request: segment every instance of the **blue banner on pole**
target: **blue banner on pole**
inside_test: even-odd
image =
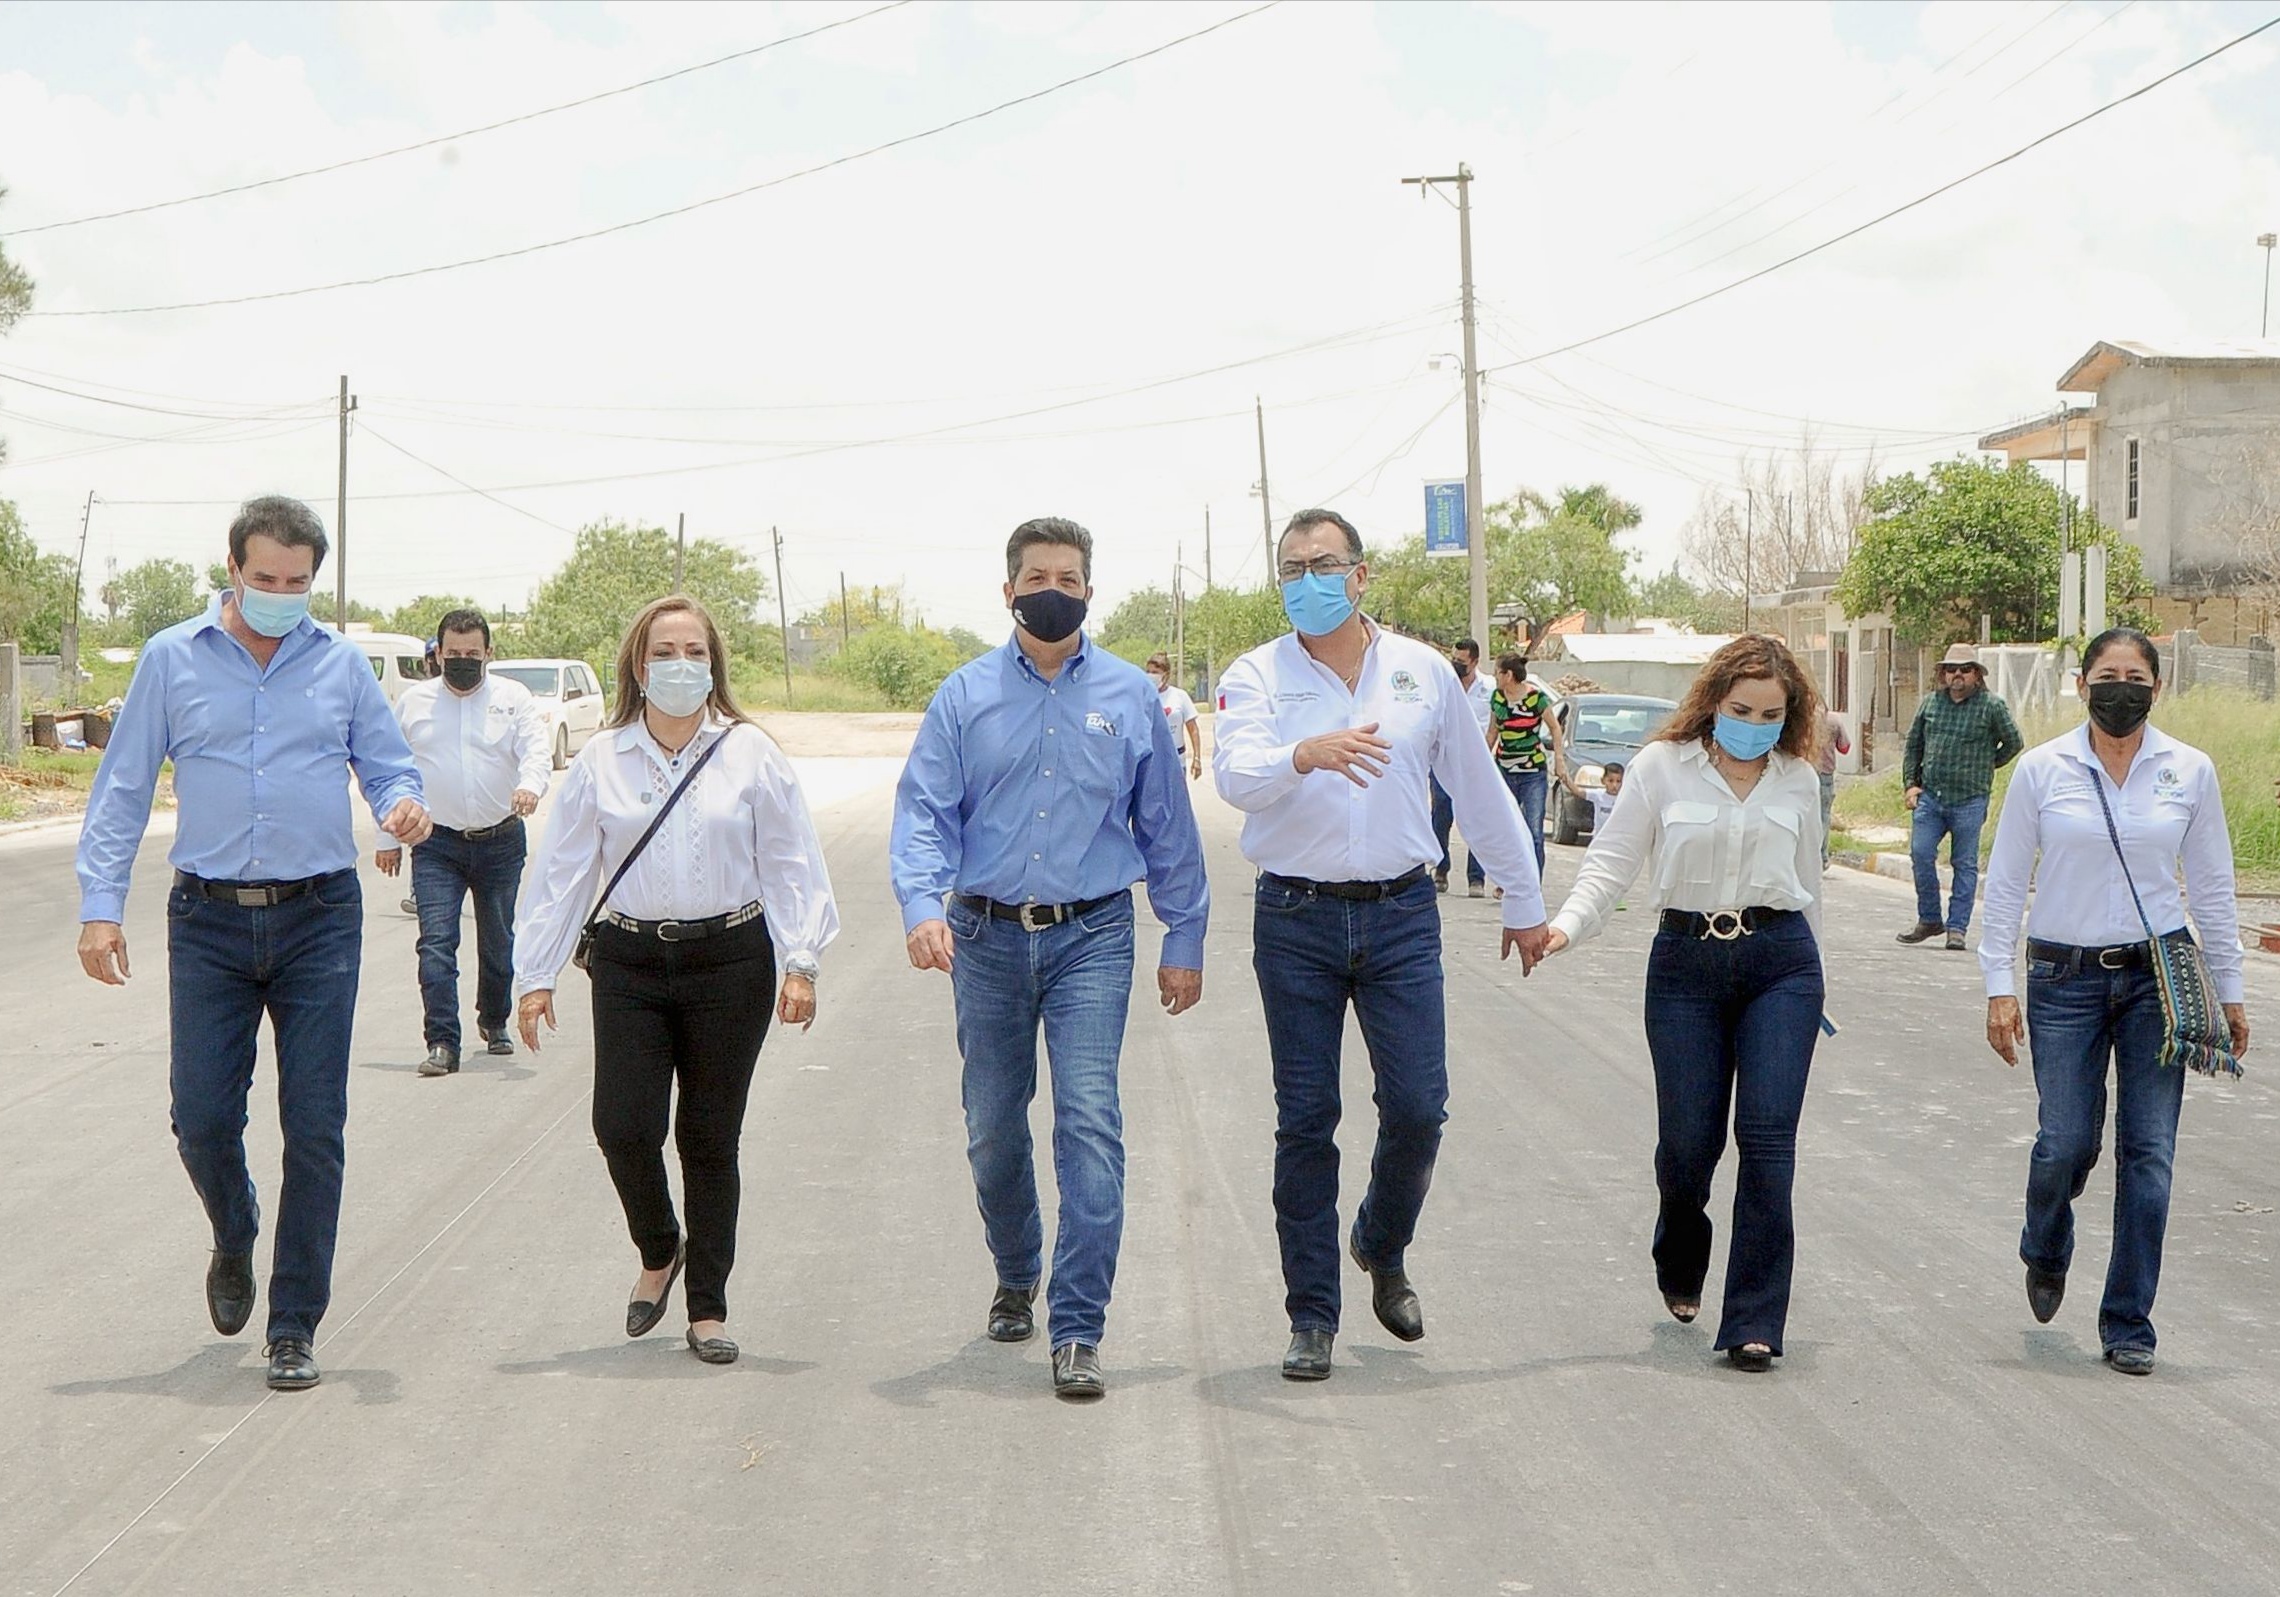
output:
[[[1469,552],[1466,483],[1462,480],[1449,481],[1429,481],[1424,484],[1425,502],[1425,551],[1431,557],[1463,557]]]

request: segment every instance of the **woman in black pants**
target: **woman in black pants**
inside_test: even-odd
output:
[[[772,1015],[804,1028],[814,1020],[817,957],[839,928],[825,863],[789,760],[730,698],[721,636],[699,604],[679,595],[652,603],[636,618],[620,650],[613,714],[568,771],[543,840],[516,936],[518,1018],[525,1045],[537,1050],[540,1024],[553,1028],[553,989],[591,914],[598,913],[590,956],[595,1040],[594,1127],[643,1264],[627,1307],[626,1334],[642,1336],[664,1318],[673,1281],[687,1269],[688,1345],[705,1362],[732,1363],[739,1349],[724,1333],[739,1202],[738,1148],[752,1074]],[[676,1080],[680,1099],[673,1121],[687,1207],[685,1238],[671,1201],[663,1150]]]

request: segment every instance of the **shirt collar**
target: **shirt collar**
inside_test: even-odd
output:
[[[617,730],[615,746],[620,752],[632,752],[644,749],[654,754],[660,765],[670,767],[674,757],[667,754],[648,729],[645,716],[637,714],[635,719]],[[725,730],[727,723],[709,709],[697,732],[683,751],[683,755],[699,750],[709,737]]]
[[[1039,673],[1034,664],[1020,646],[1018,635],[1010,635],[1003,649],[1015,667],[1033,681],[1043,685],[1046,679]],[[1063,672],[1073,673],[1085,662],[1090,648],[1089,636],[1080,628],[1078,648],[1063,665]]]
[[[2145,724],[2145,734],[2125,776],[2132,775],[2141,764],[2173,754],[2180,745],[2150,721]],[[2091,743],[2091,725],[2086,719],[2067,742],[2066,751],[2078,764],[2091,771],[2102,769]]]
[[[192,631],[193,636],[211,630],[220,632],[230,637],[223,619],[224,592],[211,595],[205,613],[197,619]],[[311,615],[305,613],[292,629],[275,641],[282,644],[311,632],[324,631]]]

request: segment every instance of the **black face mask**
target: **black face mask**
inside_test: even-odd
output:
[[[2127,681],[2101,681],[2090,684],[2087,690],[2089,715],[2098,728],[2117,739],[2129,736],[2147,720],[2153,703],[2154,688],[2151,684]]]
[[[447,685],[460,692],[471,691],[482,682],[487,664],[482,659],[463,657],[447,657],[441,661],[441,673]]]
[[[1077,631],[1088,613],[1085,600],[1057,589],[1047,589],[1015,597],[1011,608],[1013,617],[1022,630],[1044,643],[1058,643]]]

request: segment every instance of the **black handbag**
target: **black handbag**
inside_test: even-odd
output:
[[[611,895],[660,829],[676,804],[693,785],[706,764],[728,740],[733,727],[726,730],[701,754],[681,781],[668,796],[649,825],[606,884],[581,930],[572,955],[572,963],[582,971],[590,971],[592,950],[598,928]]]
[[[2202,1074],[2241,1077],[2244,1068],[2232,1049],[2230,1028],[2217,999],[2201,948],[2184,928],[2165,936],[2154,933],[2135,888],[2100,773],[2091,773],[2109,835],[2147,938],[2147,957],[2156,979],[2163,1012],[2164,1034],[2156,1063],[2167,1068],[2183,1067]]]

